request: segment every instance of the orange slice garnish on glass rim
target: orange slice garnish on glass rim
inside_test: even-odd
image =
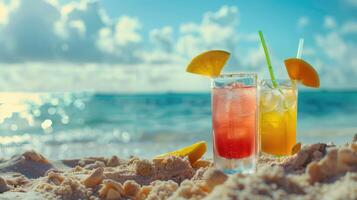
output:
[[[211,77],[219,76],[221,72],[221,71],[228,59],[230,55],[230,53],[222,50],[211,50],[202,53],[193,58],[187,67],[185,71],[196,74],[203,75]]]
[[[320,82],[319,77],[317,72],[310,64],[303,60],[298,58],[289,58],[284,61],[290,79],[299,81],[301,83],[306,86],[311,87],[317,88],[320,86]]]
[[[191,164],[195,163],[198,160],[203,156],[206,151],[207,147],[206,146],[206,142],[202,141],[201,141],[188,146],[187,146],[178,150],[159,155],[154,158],[157,159],[163,158],[168,156],[172,156],[185,157],[187,156]]]

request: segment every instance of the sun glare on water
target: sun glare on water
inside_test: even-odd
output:
[[[49,134],[53,132],[53,127],[55,124],[54,119],[58,119],[59,123],[65,125],[70,123],[70,118],[65,110],[67,106],[73,105],[76,107],[82,108],[85,106],[83,102],[77,99],[71,94],[32,93],[23,93],[19,92],[15,93],[9,92],[2,92],[0,95],[0,144],[22,143],[31,140],[30,132]]]

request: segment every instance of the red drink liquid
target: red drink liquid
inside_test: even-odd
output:
[[[257,110],[256,87],[250,86],[245,86],[241,84],[236,84],[220,88],[212,88],[212,123],[213,129],[214,153],[221,157],[228,159],[239,159],[249,157],[256,154],[256,130]]]

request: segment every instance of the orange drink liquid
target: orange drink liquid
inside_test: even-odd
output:
[[[282,81],[278,81],[278,88],[273,88],[270,80],[263,80],[260,85],[260,103],[259,107],[260,117],[260,132],[261,148],[262,152],[279,156],[291,155],[292,149],[296,142],[297,111],[297,92],[296,83],[290,80]]]
[[[234,173],[238,172],[243,173],[253,173],[255,170],[255,158],[257,147],[257,118],[258,114],[257,109],[257,95],[256,74],[225,74],[213,79],[212,82],[212,123],[213,135],[214,157],[215,166],[223,170],[227,173]]]

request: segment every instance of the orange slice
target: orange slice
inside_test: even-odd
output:
[[[192,166],[194,169],[203,168],[207,167],[212,166],[213,163],[207,160],[198,160],[192,164]]]
[[[189,146],[182,148],[178,150],[166,153],[155,157],[156,159],[159,158],[163,158],[168,156],[172,156],[185,157],[187,156],[191,164],[195,163],[198,160],[203,156],[206,151],[207,147],[206,146],[206,142],[204,141],[200,141]]]
[[[230,55],[230,53],[222,50],[211,50],[202,53],[192,59],[188,66],[187,65],[186,71],[191,73],[208,76],[211,77],[219,76],[221,72],[221,71],[228,59]]]
[[[317,72],[310,64],[305,61],[301,59],[295,58],[289,58],[284,61],[289,76],[292,80],[296,80],[301,82],[302,84],[306,86],[318,88],[320,86],[320,82],[319,77]]]
[[[293,155],[300,151],[301,149],[301,143],[297,143],[293,146],[292,150],[291,155]]]

